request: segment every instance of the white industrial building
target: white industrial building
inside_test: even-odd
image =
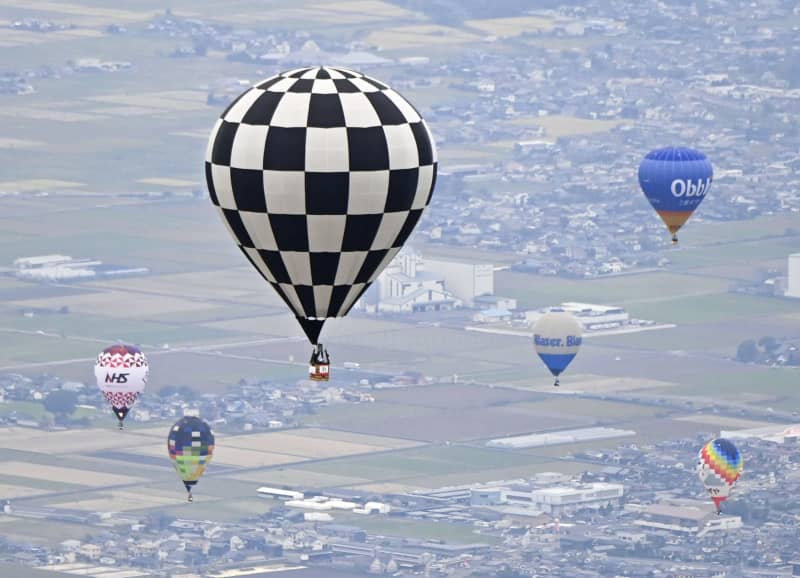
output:
[[[444,280],[448,290],[467,307],[475,307],[475,297],[494,295],[494,266],[489,263],[476,263],[472,262],[429,258],[425,260],[426,268]]]
[[[304,493],[297,491],[263,486],[257,489],[257,493],[259,497],[287,500],[304,500]]]
[[[493,439],[485,444],[489,447],[493,447],[509,449],[520,449],[549,446],[554,445],[579,443],[624,437],[635,436],[636,432],[632,430],[625,430],[600,426],[596,427],[582,428],[543,433],[531,434]]]
[[[595,509],[611,506],[619,506],[625,488],[621,484],[602,483],[601,482],[574,486],[559,486],[543,488],[488,486],[471,488],[470,501],[472,505],[524,507],[555,516],[571,513],[586,508]]]
[[[361,507],[357,503],[320,495],[306,499],[300,498],[287,500],[285,504],[287,507],[318,512],[324,512],[336,510],[349,511],[356,514],[368,515],[373,514],[388,514],[391,510],[391,505],[380,502],[368,502]],[[286,496],[286,494],[273,488],[259,488],[258,495],[266,495],[270,494],[280,497]],[[262,492],[262,490],[269,490],[270,492]]]
[[[54,254],[32,257],[18,258],[13,262],[16,277],[24,280],[45,281],[58,281],[93,278],[96,274],[93,268],[102,262],[85,259],[76,259],[63,255]]]
[[[426,265],[421,256],[411,250],[404,250],[399,253],[355,307],[370,313],[380,312],[397,313],[408,313],[426,311],[448,310],[462,306],[462,302],[447,289],[444,277],[426,270]]]
[[[604,507],[619,505],[624,492],[623,486],[619,484],[603,483],[593,483],[582,485],[578,487],[558,487],[539,489],[529,494],[533,506],[546,513],[558,516],[586,508],[598,509]],[[512,492],[506,495],[510,504],[525,503],[528,495]]]
[[[516,300],[494,296],[494,268],[492,264],[446,259],[425,258],[411,249],[404,249],[399,253],[355,306],[356,310],[363,310],[367,312],[407,313],[446,310],[465,307],[493,310],[516,309]]]
[[[102,261],[86,259],[75,259],[69,256],[56,254],[19,258],[13,262],[15,276],[19,279],[44,282],[81,280],[92,279],[98,276],[115,276],[145,274],[150,271],[146,268],[119,268],[104,266]]]
[[[788,261],[788,274],[786,295],[787,297],[800,298],[800,253],[790,254]]]

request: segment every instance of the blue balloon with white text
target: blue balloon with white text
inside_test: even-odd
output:
[[[640,186],[647,199],[664,222],[673,237],[673,242],[677,243],[677,233],[704,199],[710,188],[713,178],[713,168],[706,155],[693,149],[681,147],[669,147],[651,151],[641,162],[638,173]]]

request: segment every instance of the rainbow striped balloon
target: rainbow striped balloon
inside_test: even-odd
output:
[[[721,504],[729,496],[732,489],[740,477],[743,470],[743,458],[737,447],[728,440],[719,438],[709,442],[699,451],[697,472],[700,479],[713,501],[719,514]]]

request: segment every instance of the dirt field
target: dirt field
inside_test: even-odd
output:
[[[448,410],[395,405],[381,407],[377,402],[355,419],[350,415],[340,413],[333,410],[324,410],[307,420],[308,425],[319,425],[344,429],[360,433],[408,438],[428,442],[465,441],[541,431],[561,427],[578,427],[593,423],[594,419],[567,415],[557,416],[537,413],[513,406],[483,409],[479,408]]]
[[[93,471],[86,471],[74,468],[49,466],[16,461],[8,461],[3,463],[4,469],[18,476],[36,479],[57,480],[68,483],[89,486],[101,486],[132,483],[142,479],[132,476],[118,475]]]
[[[126,432],[121,432],[105,429],[94,429],[51,432],[34,430],[27,428],[3,428],[0,437],[0,447],[29,452],[37,452],[48,454],[62,455],[76,453],[90,453],[105,449],[118,449],[138,446],[151,441],[151,438]]]
[[[0,499],[4,499],[4,500],[31,496],[46,493],[46,491],[41,489],[32,488],[16,485],[0,484]]]
[[[121,512],[161,506],[173,505],[176,501],[176,493],[158,492],[148,489],[147,491],[138,492],[132,491],[115,491],[91,493],[87,499],[51,503],[52,507],[61,508],[83,510],[91,512],[100,511],[108,511]]]
[[[299,458],[314,459],[337,457],[380,451],[391,448],[380,444],[381,440],[387,438],[377,438],[370,436],[357,436],[364,443],[357,443],[313,436],[313,432],[321,430],[302,429],[292,431],[238,436],[226,438],[224,446],[258,451],[273,450],[277,453]],[[408,447],[415,444],[403,441],[401,447]],[[394,446],[398,447],[397,440],[390,440]]]
[[[290,430],[285,433],[291,433],[295,435],[322,440],[367,444],[379,446],[383,449],[403,449],[419,445],[415,442],[407,439],[375,436],[367,436],[345,431],[314,428],[304,428],[299,430]]]

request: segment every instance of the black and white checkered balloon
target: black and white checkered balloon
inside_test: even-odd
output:
[[[231,104],[214,126],[208,145],[205,168],[209,194],[242,251],[297,316],[311,343],[316,343],[325,318],[344,316],[405,243],[431,198],[436,178],[437,161],[434,140],[418,112],[399,94],[381,82],[345,68],[314,67],[289,71],[267,79],[246,91]]]

